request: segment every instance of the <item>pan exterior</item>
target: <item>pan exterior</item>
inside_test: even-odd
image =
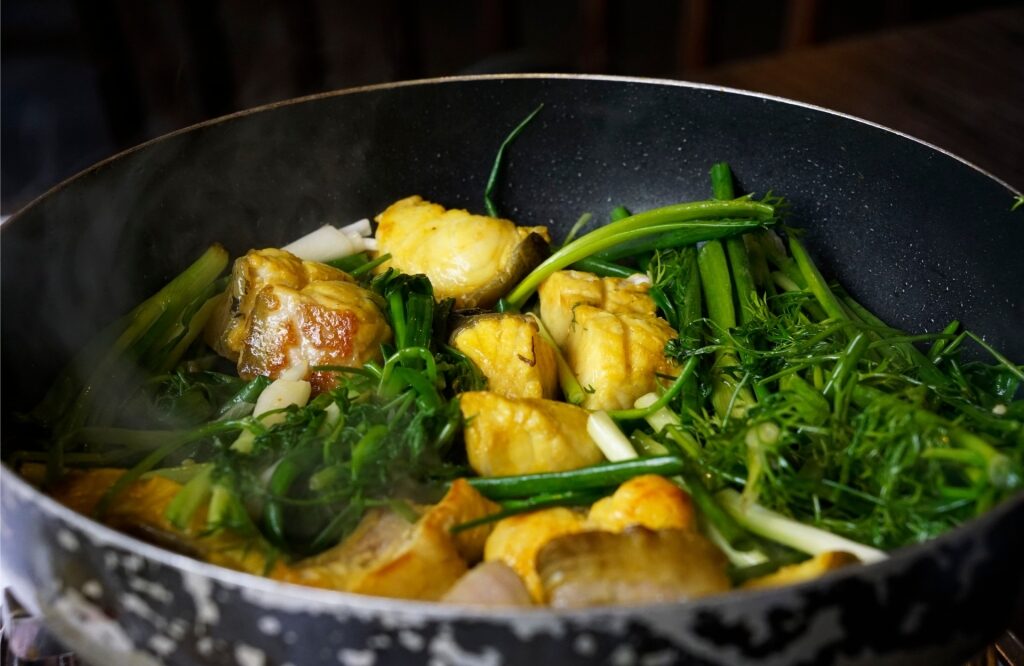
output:
[[[601,218],[617,203],[637,209],[708,196],[707,170],[714,161],[730,161],[745,191],[782,193],[818,262],[882,319],[909,330],[937,329],[956,317],[1016,360],[1024,359],[1023,224],[1007,186],[937,149],[864,122],[785,101],[687,84],[603,78],[523,76],[458,79],[368,88],[266,107],[175,133],[94,167],[37,200],[4,226],[1,243],[3,438],[9,450],[23,436],[13,415],[31,407],[64,361],[101,325],[140,300],[216,239],[235,252],[285,243],[326,222],[343,223],[374,214],[398,198],[418,193],[445,204],[479,210],[490,161],[505,132],[541,101],[546,108],[510,151],[500,205],[519,224],[548,224],[561,233],[585,210]],[[1004,628],[1024,594],[1024,495],[935,541],[901,551],[883,564],[847,569],[797,587],[726,595],[692,603],[567,613],[480,611],[311,590],[231,572],[154,548],[70,512],[26,485],[5,466],[0,487],[4,571],[16,594],[94,664],[254,664],[541,663],[740,664],[939,664],[960,662]]]

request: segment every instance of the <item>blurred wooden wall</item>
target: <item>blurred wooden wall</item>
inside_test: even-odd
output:
[[[934,0],[380,0],[376,2],[326,0],[4,0],[2,30],[4,144],[4,204],[26,199],[20,189],[36,190],[105,155],[179,127],[244,108],[306,94],[378,82],[466,73],[530,71],[585,72],[673,78],[700,78],[701,73],[722,64],[791,51],[853,35],[933,19],[1006,2],[945,2]],[[58,153],[51,158],[38,154],[42,146]],[[66,145],[78,151],[70,158],[60,153]]]

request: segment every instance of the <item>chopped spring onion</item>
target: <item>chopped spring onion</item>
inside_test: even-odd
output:
[[[616,462],[633,459],[639,456],[630,442],[614,422],[606,411],[597,411],[590,414],[587,423],[587,432],[609,461]]]
[[[369,220],[364,219],[340,229],[330,225],[325,225],[283,247],[287,251],[304,260],[324,262],[338,259],[366,251],[375,251],[377,247],[375,239],[369,238],[371,231]]]
[[[833,551],[849,552],[865,563],[872,563],[886,559],[887,555],[882,551],[794,520],[754,503],[746,504],[738,492],[726,488],[715,495],[718,502],[735,520],[754,533],[782,544],[812,555]]]
[[[284,421],[286,415],[281,411],[292,405],[301,407],[306,405],[311,394],[311,385],[308,381],[280,378],[275,380],[259,394],[252,414],[261,420],[264,425],[268,427],[275,425]],[[232,449],[239,452],[246,453],[251,451],[255,438],[253,432],[249,430],[243,430],[232,445]]]

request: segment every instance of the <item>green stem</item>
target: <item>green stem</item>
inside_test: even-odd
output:
[[[647,474],[671,476],[681,473],[684,467],[683,460],[676,456],[661,456],[649,458],[637,458],[625,461],[601,464],[574,470],[514,476],[475,478],[469,479],[469,483],[483,495],[493,500],[527,497],[538,494],[591,489],[616,486],[636,476]]]
[[[610,213],[610,221],[615,222],[630,217],[632,214],[629,209],[624,206],[619,205],[613,208]]]
[[[582,404],[586,396],[585,392],[568,363],[564,355],[555,342],[540,317],[529,313],[529,317],[537,324],[539,334],[552,350],[555,356],[559,382],[560,387],[567,402],[576,405]]]
[[[767,204],[741,199],[727,202],[706,201],[678,204],[640,213],[597,229],[566,245],[538,266],[503,299],[504,310],[517,311],[549,275],[596,253],[630,239],[670,231],[682,231],[689,235],[689,244],[737,233],[770,224],[775,210]],[[721,218],[747,218],[737,222]]]
[[[607,412],[610,417],[616,420],[643,419],[670,404],[685,386],[694,373],[699,361],[698,357],[692,356],[685,363],[681,371],[672,384],[656,401],[647,407],[621,410],[611,410]]]
[[[545,104],[540,104],[509,133],[499,146],[485,189],[484,198],[484,206],[488,215],[495,218],[500,217],[497,207],[494,202],[494,195],[506,151],[511,144],[543,108]]]
[[[750,260],[747,253],[743,236],[737,236],[726,239],[725,246],[728,256],[737,297],[739,323],[744,324],[750,321],[753,311],[751,303],[756,292],[752,275]],[[733,177],[730,167],[724,162],[720,162],[713,165],[710,171],[713,195],[716,200],[730,200],[735,197]]]
[[[554,506],[585,506],[590,505],[608,494],[605,490],[576,490],[557,493],[545,494],[522,500],[512,500],[503,504],[501,510],[476,519],[457,524],[449,528],[452,535],[483,525],[499,521],[507,517]]]
[[[637,269],[621,265],[613,262],[597,259],[593,257],[587,257],[573,264],[571,268],[575,270],[590,272],[603,277],[615,277],[626,278],[638,273]]]

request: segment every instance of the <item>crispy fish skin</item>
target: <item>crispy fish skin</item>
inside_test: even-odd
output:
[[[450,343],[473,361],[487,379],[489,390],[510,398],[555,398],[558,393],[557,363],[555,350],[543,339],[535,322],[527,316],[515,314],[486,314],[472,317],[454,331]]]
[[[536,554],[551,540],[560,536],[575,534],[586,529],[586,518],[580,513],[564,507],[556,507],[508,517],[498,522],[487,540],[484,555],[485,562],[502,562],[513,569],[523,580],[534,602],[543,604],[545,597],[542,583],[536,567]]]
[[[270,284],[298,290],[313,282],[322,281],[352,281],[351,277],[342,271],[322,263],[305,261],[284,250],[269,248],[260,250],[251,250],[234,262],[225,295],[204,331],[205,340],[218,353],[233,361],[237,361],[242,349],[247,331],[248,318],[262,289]]]
[[[562,402],[532,398],[510,399],[489,391],[465,392],[460,395],[460,407],[466,422],[464,436],[470,466],[479,474],[485,476],[498,476],[569,470],[595,464],[603,460],[603,455],[585,429],[589,413],[578,407]]]
[[[463,575],[441,600],[442,602],[464,605],[495,607],[518,607],[531,606],[533,602],[525,584],[516,572],[502,562],[482,562]]]
[[[437,600],[467,571],[468,563],[479,560],[493,525],[485,524],[452,536],[450,527],[496,512],[501,508],[482,496],[463,479],[456,479],[438,505],[421,507],[422,515],[415,523],[391,510],[373,510],[367,513],[354,533],[337,546],[311,558],[291,564],[268,558],[269,548],[261,539],[237,534],[225,529],[206,535],[206,508],[197,510],[188,529],[180,530],[165,519],[168,505],[182,488],[181,484],[157,475],[134,481],[112,502],[103,519],[106,524],[198,559],[245,572],[294,583],[381,596]],[[105,492],[125,473],[124,469],[71,470],[51,493],[58,501],[81,513],[91,515]]]
[[[370,292],[352,282],[342,281],[316,281],[299,290],[279,285],[268,285],[256,296],[248,321],[247,331],[238,361],[238,373],[244,379],[265,376],[275,379],[288,369],[305,363],[309,366],[324,365],[357,366],[380,357],[380,344],[390,339],[391,331]],[[312,383],[314,394],[334,388],[336,377],[334,373],[310,372],[306,378]]]
[[[567,270],[554,273],[541,284],[538,290],[541,318],[552,337],[560,347],[564,345],[575,317],[574,310],[581,305],[588,305],[613,313],[654,316],[656,306],[648,294],[649,285],[615,277],[599,277],[593,274],[580,271]]]
[[[758,589],[790,585],[814,579],[832,571],[855,564],[859,564],[860,560],[853,554],[843,551],[827,551],[802,562],[782,567],[773,573],[746,581],[740,586],[744,589]]]
[[[727,591],[732,587],[726,572],[726,558],[715,546],[695,530],[668,529],[655,531],[642,527],[631,527],[622,532],[589,531],[558,536],[548,541],[536,554],[536,568],[544,597],[553,608],[565,608],[665,602],[697,598]]]
[[[637,398],[656,389],[658,380],[656,374],[671,376],[678,374],[678,370],[664,355],[665,344],[678,335],[665,320],[653,316],[611,312],[589,305],[579,305],[574,310],[575,318],[570,327],[564,348],[569,365],[586,392],[582,406],[588,410],[630,409]]]
[[[468,564],[482,556],[484,542],[493,527],[489,523],[454,536],[449,531],[452,526],[496,512],[501,508],[484,498],[463,479],[456,479],[441,502],[426,509],[415,523],[389,509],[376,509],[368,512],[354,532],[339,545],[307,560],[296,563],[281,573],[280,579],[291,582],[370,595],[423,600],[438,600],[467,572]]]
[[[219,530],[211,534],[204,533],[207,517],[205,506],[196,511],[189,526],[184,530],[178,529],[166,519],[167,508],[182,487],[180,483],[155,475],[142,478],[128,485],[110,504],[103,518],[105,524],[166,548],[225,567],[257,575],[279,576],[284,574],[285,565],[279,561],[270,562],[267,557],[270,548],[261,540],[226,530]],[[124,469],[98,468],[89,470],[70,470],[50,494],[60,502],[83,515],[92,515],[103,496],[124,473]]]
[[[550,239],[546,227],[519,227],[509,220],[475,215],[460,209],[447,210],[440,205],[423,200],[420,196],[412,196],[395,202],[377,217],[378,227],[376,236],[379,255],[390,254],[392,258],[377,268],[380,273],[392,267],[406,274],[424,274],[431,280],[437,300],[453,297],[459,309],[491,307],[502,294],[547,256]]]
[[[594,529],[619,532],[633,526],[641,526],[652,530],[671,529],[696,529],[696,517],[691,497],[675,484],[660,475],[641,475],[624,482],[613,494],[594,503],[588,515],[588,522]]]

